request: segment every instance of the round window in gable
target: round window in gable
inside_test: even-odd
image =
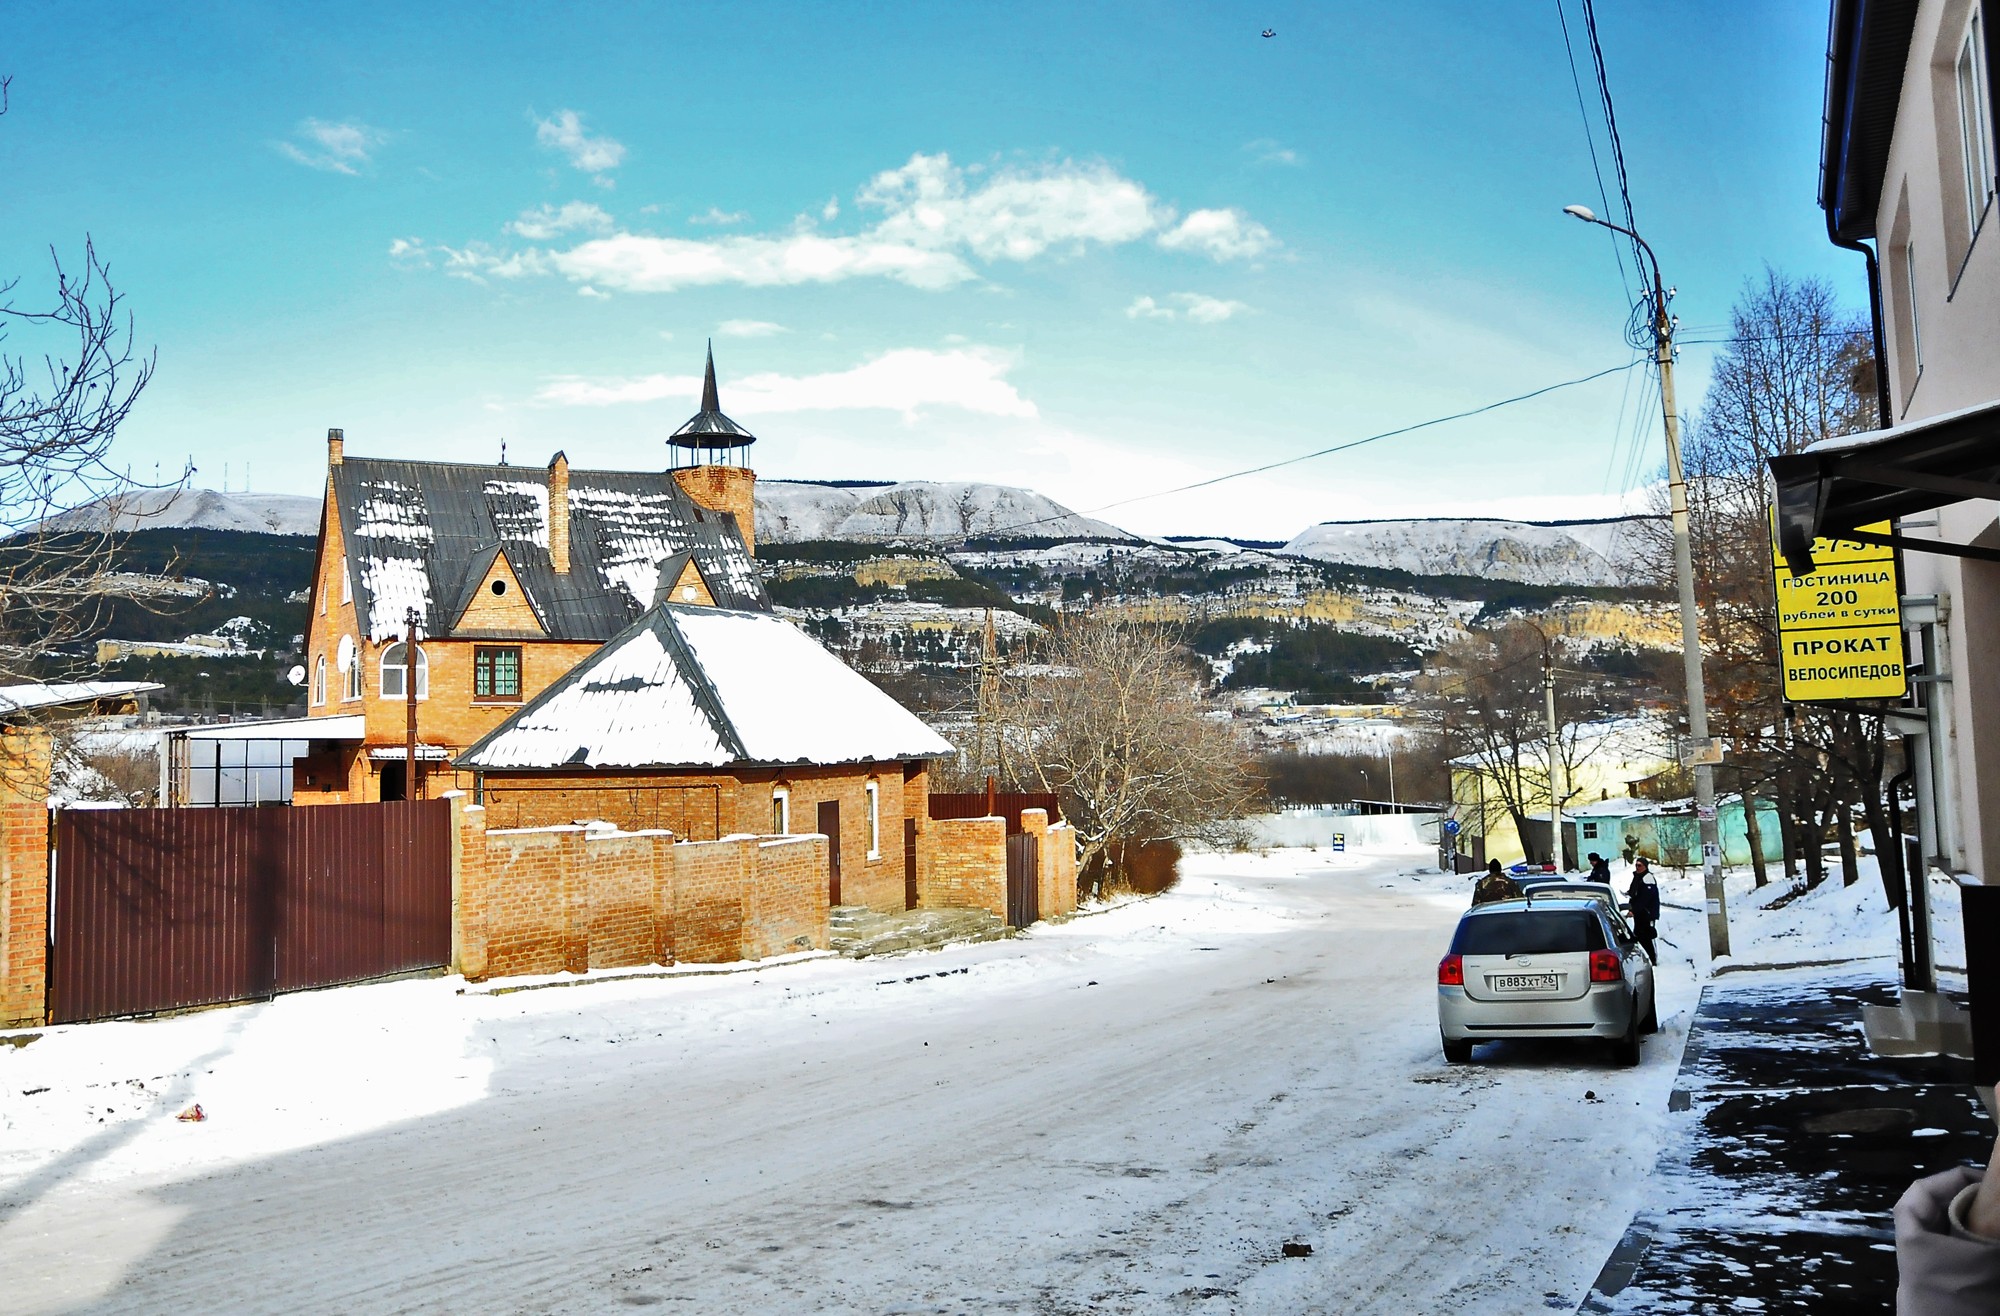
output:
[[[505,595],[507,588],[507,583],[502,579],[494,579],[491,584],[491,590],[494,595],[498,596]]]

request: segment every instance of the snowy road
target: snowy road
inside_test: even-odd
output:
[[[0,1307],[10,1311],[590,1312],[661,1305],[701,1312],[1505,1312],[1574,1308],[1641,1198],[1694,993],[1688,966],[1663,966],[1662,1024],[1638,1070],[1617,1071],[1598,1053],[1522,1042],[1487,1046],[1475,1067],[1446,1069],[1436,1047],[1433,968],[1464,897],[1462,880],[1396,874],[1413,860],[1278,854],[1201,859],[1177,892],[1004,943],[868,962],[821,960],[746,974],[480,996],[440,979],[320,993],[166,1021],[59,1029],[0,1055]],[[171,1115],[199,1100],[210,1119],[186,1124]]]

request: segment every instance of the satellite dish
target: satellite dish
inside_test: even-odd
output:
[[[288,671],[286,679],[292,686],[299,687],[304,685],[306,678],[306,668],[302,665],[295,665]]]

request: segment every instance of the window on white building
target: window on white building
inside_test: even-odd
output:
[[[405,643],[396,643],[384,650],[380,660],[380,689],[383,699],[399,700],[407,699]],[[419,647],[417,653],[416,697],[421,701],[428,698],[428,664],[426,652]]]
[[[774,789],[772,799],[772,835],[786,835],[790,833],[789,803],[789,791],[781,787]]]
[[[1917,267],[1914,242],[1906,242],[1903,247],[1905,287],[1911,352],[1912,386],[1916,375],[1921,373],[1923,366],[1923,357],[1916,273]]]
[[[1980,13],[1974,11],[1955,66],[1956,96],[1967,214],[1967,238],[1977,231],[1995,186],[1993,126],[1990,112]]]
[[[870,781],[865,784],[866,809],[868,833],[868,858],[877,859],[881,854],[880,819],[880,791],[878,782]]]

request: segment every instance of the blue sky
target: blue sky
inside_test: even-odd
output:
[[[1560,216],[1564,203],[1600,204],[1554,3],[1461,4],[433,5],[15,3],[0,9],[0,73],[12,73],[12,111],[0,120],[0,272],[22,276],[17,303],[47,292],[49,245],[72,258],[91,234],[161,365],[118,445],[135,471],[194,458],[202,485],[317,493],[328,425],[344,426],[351,453],[484,461],[544,462],[559,447],[582,466],[661,466],[664,436],[692,410],[705,339],[714,336],[725,409],[761,436],[753,459],[762,477],[983,479],[1030,485],[1083,511],[1624,364],[1628,297],[1607,235]],[[1764,266],[1828,278],[1859,305],[1860,260],[1827,245],[1814,197],[1826,13],[1817,4],[1606,4],[1599,14],[1638,223],[1664,259],[1686,338],[1716,337],[1743,282]],[[1287,537],[1311,521],[1411,514],[1590,515],[1657,467],[1659,421],[1638,370],[1483,417],[1203,491],[1112,507],[1104,517],[1139,531]],[[1697,407],[1712,346],[1686,347],[1683,409]]]

